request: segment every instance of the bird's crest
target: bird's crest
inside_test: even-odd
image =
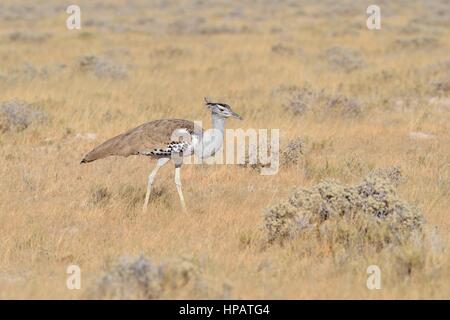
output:
[[[233,111],[230,105],[229,105],[225,103],[210,102],[205,96],[204,100],[207,108],[211,110],[213,114],[223,118],[227,118],[232,117],[242,120],[242,117]]]
[[[209,101],[205,96],[204,99],[204,100],[207,107],[210,108],[216,105],[219,106],[227,108],[230,108],[229,105],[228,105],[224,103],[213,102]]]

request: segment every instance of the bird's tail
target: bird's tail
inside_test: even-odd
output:
[[[115,155],[126,156],[132,154],[127,150],[123,149],[125,148],[120,148],[121,141],[123,135],[119,135],[110,139],[99,145],[86,154],[82,160],[81,160],[80,164],[82,164],[90,162],[110,156]]]
[[[102,158],[106,157],[106,155],[102,155],[98,152],[97,148],[95,148],[92,150],[84,156],[80,163],[81,164],[88,163]]]

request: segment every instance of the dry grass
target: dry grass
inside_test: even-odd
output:
[[[83,28],[78,32],[65,29],[66,9],[52,1],[3,1],[0,5],[0,103],[17,100],[38,107],[51,121],[29,122],[24,130],[6,130],[0,134],[0,298],[87,298],[118,297],[113,294],[101,295],[94,288],[122,256],[141,256],[158,266],[187,255],[199,262],[198,274],[208,289],[203,296],[167,290],[151,297],[233,298],[450,298],[450,257],[446,248],[450,245],[450,139],[448,85],[450,53],[450,13],[445,1],[382,1],[382,31],[367,31],[364,12],[370,2],[266,1],[248,4],[238,1],[151,2],[141,1],[81,1]],[[313,242],[309,237],[268,244],[264,227],[264,209],[287,198],[293,188],[312,188],[324,179],[335,179],[346,185],[356,185],[373,169],[400,166],[405,179],[396,191],[401,200],[421,210],[427,228],[435,228],[443,248],[440,253],[422,260],[424,251],[408,245],[389,252],[366,256],[354,255],[337,261],[327,242]],[[153,165],[147,158],[111,158],[80,167],[79,162],[86,151],[107,138],[146,121],[166,117],[179,117],[209,122],[209,116],[201,102],[204,96],[226,99],[246,121],[228,121],[229,128],[280,128],[283,146],[293,139],[304,141],[305,148],[295,164],[282,167],[276,176],[263,176],[245,167],[219,165],[185,166],[181,173],[190,214],[181,215],[171,167],[161,169],[147,214],[140,212],[147,175]],[[285,107],[296,93],[288,88],[302,88],[306,82],[313,93],[325,92],[324,97],[342,97],[338,105],[357,100],[359,116],[325,110],[298,114]],[[66,289],[66,267],[72,263],[82,267],[82,290]],[[373,291],[366,289],[367,265],[378,264],[382,272],[382,289]],[[150,297],[140,292],[120,297]],[[25,9],[32,3],[35,10]]]

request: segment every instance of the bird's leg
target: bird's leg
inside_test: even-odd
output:
[[[180,199],[182,209],[186,214],[187,210],[185,204],[184,197],[182,191],[182,187],[180,175],[180,170],[181,166],[176,166],[175,169],[175,182]]]
[[[144,213],[147,209],[150,195],[153,182],[156,175],[158,171],[169,159],[163,158],[162,159],[158,159],[157,162],[156,166],[152,171],[148,177],[147,191],[146,193],[145,200],[143,208]]]
[[[160,168],[161,167],[157,165],[152,171],[148,177],[148,181],[147,188],[143,209],[144,213],[147,209],[150,195],[152,187],[153,182],[156,175],[156,174]]]

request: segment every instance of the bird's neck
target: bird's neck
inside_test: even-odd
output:
[[[216,130],[219,134],[219,131],[222,135],[222,139],[223,141],[223,136],[225,124],[225,118],[219,116],[215,114],[212,114],[212,128]]]
[[[212,128],[208,130],[204,131],[202,142],[202,158],[206,158],[211,156],[215,154],[222,146],[224,138],[225,122],[225,118],[219,116],[213,113],[212,116]]]

